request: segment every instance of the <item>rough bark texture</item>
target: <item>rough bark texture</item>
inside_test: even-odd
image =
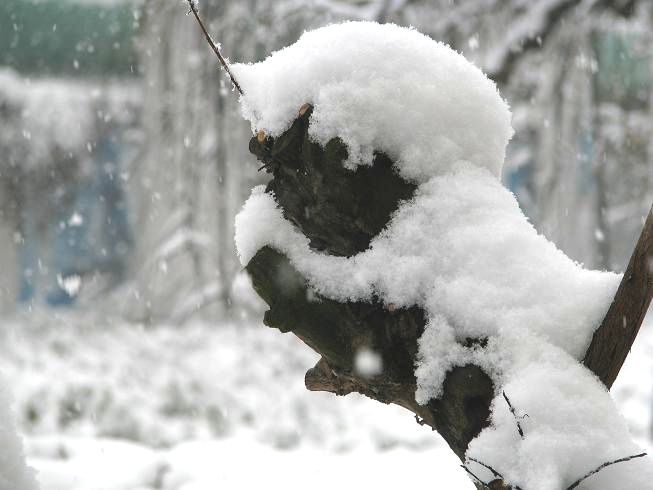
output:
[[[424,406],[417,405],[414,398],[416,384],[414,366],[418,340],[425,325],[424,313],[420,308],[396,309],[379,301],[342,303],[318,297],[309,290],[305,280],[279,252],[266,247],[260,250],[247,266],[257,292],[270,307],[264,318],[265,324],[296,335],[322,356],[321,361],[306,374],[306,386],[312,390],[328,391],[341,395],[356,391],[384,403],[395,403],[415,413],[418,422],[430,426],[441,434],[461,460],[470,441],[487,425],[493,390],[492,381],[480,368],[470,365],[453,369],[445,380],[443,397]],[[416,186],[401,179],[394,171],[390,159],[379,152],[372,167],[360,167],[354,172],[342,167],[348,153],[340,140],[334,138],[323,147],[309,140],[307,132],[311,111],[309,107],[282,136],[274,139],[260,135],[251,139],[250,149],[274,177],[266,188],[274,193],[285,214],[310,240],[314,249],[341,256],[350,256],[366,249],[372,238],[381,231],[402,200],[411,197]],[[354,362],[357,350],[364,347],[371,348],[383,358],[383,373],[370,379],[355,373]]]
[[[640,328],[653,297],[653,207],[650,212],[613,301],[600,327],[595,331],[593,338],[583,361],[586,366],[598,376],[608,389],[612,386],[627,356]]]

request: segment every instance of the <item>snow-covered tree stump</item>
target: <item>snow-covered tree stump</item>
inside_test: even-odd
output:
[[[401,308],[387,307],[381,302],[340,302],[317,296],[304,278],[283,254],[267,246],[259,250],[246,267],[256,291],[270,306],[263,319],[267,326],[295,334],[322,357],[305,375],[306,389],[344,395],[356,392],[380,402],[397,404],[414,413],[417,422],[439,432],[463,463],[469,443],[488,425],[494,387],[490,378],[481,367],[470,364],[452,369],[445,379],[442,397],[421,405],[415,401],[416,382],[414,368],[419,339],[424,331],[426,313],[419,307]],[[250,140],[250,150],[273,177],[265,191],[274,193],[287,218],[309,238],[314,249],[338,256],[350,256],[366,249],[371,239],[382,230],[401,200],[410,198],[416,187],[394,173],[391,159],[381,153],[376,153],[374,166],[359,168],[353,173],[342,166],[348,151],[337,137],[323,147],[309,139],[308,128],[312,107],[304,105],[290,129],[275,139],[260,133]],[[609,339],[616,337],[606,327],[613,317],[635,316],[628,335],[619,337],[635,336],[651,298],[653,268],[640,267],[652,253],[653,213],[651,213],[620,289],[628,288],[636,277],[640,294],[618,294],[598,334]],[[380,358],[382,369],[377,373],[368,373],[357,365],[357,355],[370,350]],[[626,356],[620,353],[616,362],[604,354],[600,366],[613,366],[610,386]],[[605,350],[614,343],[593,341],[588,350],[588,356],[601,347]],[[486,338],[466,338],[464,343],[484,345]],[[499,478],[490,483],[493,489],[509,488]],[[477,483],[478,488],[488,488],[483,483]]]
[[[453,369],[444,384],[444,396],[423,406],[416,404],[414,365],[417,343],[425,324],[424,312],[418,307],[403,309],[386,308],[380,303],[349,302],[343,303],[315,296],[302,276],[294,269],[285,256],[269,247],[263,247],[246,266],[257,292],[270,306],[263,319],[267,326],[295,334],[323,357],[306,375],[306,387],[311,390],[332,392],[341,395],[358,392],[383,403],[395,403],[415,413],[419,423],[427,424],[440,433],[462,461],[468,444],[488,422],[489,406],[493,393],[492,381],[479,367],[470,365]],[[411,196],[416,186],[402,180],[392,169],[392,163],[384,154],[378,154],[372,167],[360,167],[353,173],[342,166],[348,152],[338,139],[331,140],[324,148],[310,140],[307,130],[311,109],[303,107],[302,114],[282,136],[273,139],[260,134],[250,140],[250,149],[273,176],[266,190],[274,192],[286,215],[311,241],[313,248],[335,255],[348,256],[366,249],[371,239],[381,231],[400,201]],[[356,371],[356,355],[364,349],[370,349],[381,357],[383,369],[380,374],[369,377]],[[469,343],[483,343],[485,339],[468,339]]]
[[[436,429],[459,457],[478,488],[512,488],[516,490],[572,490],[592,476],[594,488],[643,488],[653,477],[653,468],[630,438],[627,427],[605,389],[616,375],[652,297],[648,257],[653,256],[650,219],[623,280],[615,273],[588,270],[573,262],[529,224],[512,194],[499,183],[505,148],[512,133],[509,108],[483,74],[448,48],[414,32],[393,26],[351,23],[306,33],[296,44],[258,64],[233,66],[243,88],[243,113],[257,133],[249,147],[273,178],[266,187],[255,188],[236,220],[236,243],[241,263],[246,266],[257,292],[270,306],[264,317],[265,324],[296,335],[322,356],[306,376],[306,388],[340,394],[358,392],[381,402],[398,404],[415,413],[417,422]],[[597,329],[616,291],[616,296],[604,323]],[[603,468],[637,459],[596,476]],[[600,377],[603,384],[579,362],[588,351],[584,364]],[[392,71],[379,68],[391,63]]]

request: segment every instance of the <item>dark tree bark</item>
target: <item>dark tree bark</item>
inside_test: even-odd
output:
[[[614,299],[601,325],[594,333],[593,338],[583,360],[584,364],[599,377],[609,390],[612,387],[638,333],[653,297],[653,207],[649,214]]]
[[[341,395],[358,392],[383,403],[395,403],[415,413],[419,423],[428,425],[441,434],[462,461],[469,442],[488,424],[489,405],[494,393],[492,381],[479,367],[470,365],[452,369],[444,384],[444,395],[425,406],[417,405],[414,395],[416,386],[414,366],[418,340],[426,323],[424,312],[419,308],[396,309],[379,301],[341,303],[325,298],[317,298],[309,290],[305,280],[279,252],[267,247],[260,250],[246,267],[257,292],[270,307],[264,318],[265,324],[285,332],[291,331],[323,357],[306,375],[306,387],[311,390],[328,391]],[[354,172],[342,167],[347,154],[344,144],[337,139],[330,140],[323,148],[309,139],[307,131],[311,108],[307,109],[283,135],[273,140],[261,134],[250,141],[250,149],[273,176],[266,189],[274,193],[287,218],[307,236],[313,249],[340,256],[350,256],[366,249],[372,238],[382,230],[401,201],[411,197],[416,187],[395,174],[390,158],[380,153],[376,154],[374,166],[360,167]],[[367,379],[354,371],[355,353],[363,347],[371,348],[383,358],[383,373]],[[469,342],[483,342],[483,339],[470,339]]]
[[[316,296],[305,280],[284,255],[268,247],[263,247],[246,266],[256,291],[270,307],[264,317],[264,323],[283,332],[292,332],[320,355],[320,361],[306,373],[305,383],[309,390],[331,392],[341,396],[355,391],[383,403],[394,403],[414,412],[417,422],[438,431],[463,463],[468,445],[488,423],[494,387],[490,378],[479,366],[469,365],[454,368],[447,374],[442,397],[423,406],[414,401],[416,383],[414,368],[419,339],[423,332],[426,321],[424,311],[418,307],[398,309],[377,299],[371,302],[340,302]],[[273,192],[286,217],[309,239],[312,248],[332,255],[350,256],[366,249],[372,238],[382,230],[401,201],[411,197],[416,187],[395,174],[391,160],[381,153],[375,154],[374,166],[363,166],[352,172],[342,167],[348,153],[344,144],[336,138],[323,147],[311,141],[307,132],[311,106],[303,106],[292,127],[275,139],[260,133],[250,141],[250,149],[273,176],[266,189]],[[355,355],[360,348],[372,348],[383,359],[383,372],[373,377],[365,377],[355,371]],[[650,273],[637,276],[637,283],[624,285],[624,297],[632,296],[634,287],[650,280]],[[650,252],[650,233],[647,248],[633,259],[637,268]],[[485,344],[487,339],[465,339],[465,344]],[[490,488],[510,488],[496,479]],[[612,332],[605,337],[597,332],[603,342],[612,341]],[[625,350],[626,354],[636,332],[636,328]],[[618,309],[631,306],[626,300]],[[487,484],[477,483],[478,488],[488,488]],[[642,313],[636,318],[641,324]]]

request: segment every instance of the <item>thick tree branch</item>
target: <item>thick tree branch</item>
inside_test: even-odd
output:
[[[600,327],[595,331],[583,361],[585,365],[598,376],[608,389],[613,385],[637,335],[653,297],[653,207],[649,214],[612,303]]]

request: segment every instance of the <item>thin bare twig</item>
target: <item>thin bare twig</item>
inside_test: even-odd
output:
[[[503,476],[499,473],[492,467],[474,458],[469,457],[468,459],[484,467],[489,470],[490,470],[494,477],[503,479]]]
[[[524,433],[515,410],[510,401],[504,390],[502,393],[505,400],[508,406],[510,411],[515,419],[517,427],[518,432],[521,438],[523,439],[524,437]]]
[[[213,40],[207,30],[199,14],[197,4],[197,0],[187,0],[190,8],[189,13],[193,13],[207,41],[219,60],[222,66],[229,76],[232,83],[241,95],[245,94],[230,69],[226,60],[222,55],[218,46]]]
[[[505,478],[496,470],[493,467],[474,458],[468,457],[467,459],[480,465],[484,467],[490,471],[494,477],[499,479],[505,482]],[[515,485],[515,486],[510,488],[514,488],[514,490],[524,490],[519,487],[520,486]],[[488,487],[490,486],[486,484]]]
[[[595,469],[589,472],[569,486],[566,490],[572,490],[578,487],[582,481],[597,473],[608,466],[623,462],[629,461],[633,459],[642,457],[648,454],[646,452],[622,458],[608,462],[602,464]]]
[[[473,477],[473,479],[486,488],[489,488],[489,485],[474,474],[468,467],[464,465],[460,465],[467,473]]]

